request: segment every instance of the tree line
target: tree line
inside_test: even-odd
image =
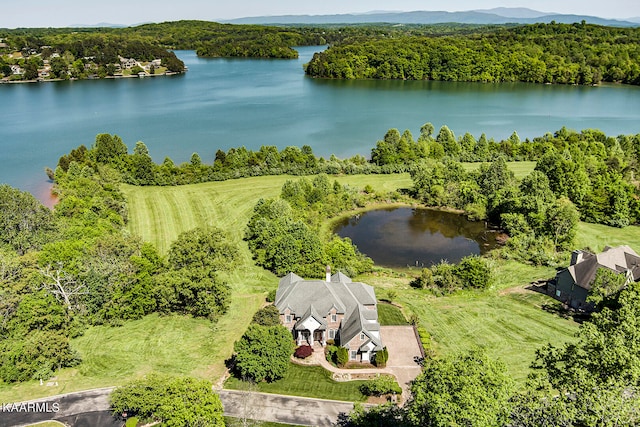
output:
[[[565,198],[573,203],[584,221],[619,227],[638,223],[640,219],[639,190],[635,184],[640,156],[640,135],[607,136],[599,130],[589,129],[578,132],[563,128],[555,132],[522,141],[515,131],[508,139],[498,142],[488,138],[483,134],[477,139],[468,132],[458,138],[447,126],[442,126],[435,137],[433,124],[427,123],[421,127],[419,139],[415,140],[408,129],[401,134],[397,129],[390,129],[371,152],[371,161],[379,166],[404,165],[411,164],[417,194],[426,204],[434,206],[448,206],[465,210],[473,217],[479,219],[487,218],[497,224],[501,223],[500,215],[521,210],[532,211],[553,198]],[[513,189],[516,184],[512,177],[507,179],[507,171],[501,166],[502,172],[496,174],[505,180],[499,187],[491,183],[492,179],[465,172],[459,161],[492,162],[499,158],[509,161],[529,160],[537,162],[536,169],[540,174],[526,178],[535,182],[522,183],[521,191],[537,193],[526,196],[533,200],[522,199]],[[487,173],[482,165],[478,171]],[[466,177],[476,176],[469,181]]]
[[[334,154],[328,160],[315,155],[310,146],[278,148],[274,146],[263,146],[257,151],[243,147],[217,151],[212,164],[206,164],[196,152],[189,161],[178,166],[168,157],[160,164],[154,163],[145,144],[137,141],[132,154],[118,135],[99,134],[91,150],[82,145],[60,158],[56,170],[47,170],[50,178],[86,167],[96,171],[101,165],[108,165],[121,181],[135,185],[177,185],[264,175],[369,174],[411,172],[414,179],[416,196],[429,206],[447,206],[465,210],[474,219],[488,219],[496,224],[509,225],[500,218],[503,213],[522,213],[525,217],[552,199],[565,198],[575,205],[582,220],[620,227],[640,222],[640,192],[635,184],[640,164],[640,135],[608,136],[599,130],[588,129],[578,132],[564,128],[532,139],[521,140],[516,131],[506,140],[497,141],[482,134],[478,139],[469,133],[458,137],[446,126],[442,126],[436,136],[434,125],[427,123],[421,127],[417,141],[408,129],[401,134],[397,129],[390,129],[371,151],[370,160],[361,155],[339,160]],[[512,189],[518,186],[513,177],[502,183],[505,187],[495,186],[488,177],[480,190],[477,173],[467,173],[460,162],[492,163],[499,158],[508,161],[536,161],[539,175],[533,176],[522,190],[539,194],[525,196],[536,200],[523,199]],[[510,225],[522,218],[512,216]],[[507,180],[508,171],[501,172]],[[532,230],[540,229],[534,223]],[[517,207],[524,203],[532,206]]]
[[[306,73],[313,77],[347,79],[387,79],[486,82],[523,82],[591,85],[606,82],[617,82],[636,85],[640,83],[640,28],[616,28],[593,25],[584,22],[573,24],[537,24],[508,28],[500,27],[496,31],[446,36],[428,36],[398,35],[394,37],[376,37],[335,44],[323,52],[316,53],[306,68]]]

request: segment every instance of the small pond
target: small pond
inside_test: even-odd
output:
[[[372,258],[377,265],[388,267],[427,267],[444,260],[455,263],[464,257],[473,254],[484,254],[498,245],[496,241],[497,231],[486,226],[485,222],[469,221],[465,216],[455,213],[423,208],[402,207],[369,211],[338,222],[334,230],[340,237],[349,237],[360,251]]]

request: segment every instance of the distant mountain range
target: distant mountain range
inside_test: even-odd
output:
[[[606,19],[593,16],[550,13],[542,12],[526,8],[501,8],[460,12],[430,11],[396,12],[377,11],[359,14],[309,15],[291,15],[247,17],[220,21],[221,22],[239,24],[352,24],[375,23],[414,24],[460,23],[469,24],[497,24],[516,23],[523,24],[556,22],[561,23],[572,23],[584,21],[594,24],[619,27],[640,25],[640,17],[623,20]]]

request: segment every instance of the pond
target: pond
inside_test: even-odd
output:
[[[400,207],[396,208],[382,209],[365,212],[339,222],[334,230],[340,237],[349,237],[360,251],[372,258],[376,265],[388,267],[428,267],[443,260],[454,263],[466,256],[474,254],[484,254],[497,246],[496,238],[499,232],[486,226],[485,222],[467,220],[465,216],[455,213],[423,208]]]

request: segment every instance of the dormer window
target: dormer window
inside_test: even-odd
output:
[[[332,314],[331,317],[331,322],[335,322],[333,323],[337,322],[337,314]]]
[[[290,315],[285,315],[285,322],[287,323],[291,323],[292,319],[292,316]]]
[[[365,336],[366,337],[364,332],[361,332],[360,335],[360,340],[365,340]]]

